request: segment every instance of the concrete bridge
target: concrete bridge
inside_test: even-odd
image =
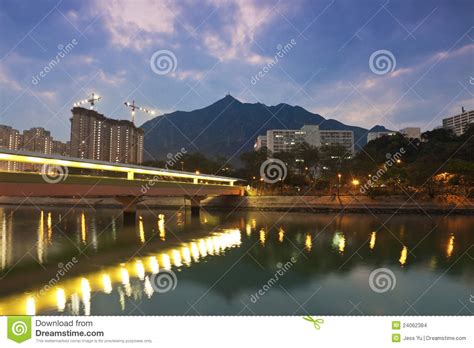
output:
[[[210,175],[142,166],[59,156],[0,149],[0,162],[7,162],[10,168],[15,168],[15,163],[27,164],[29,171],[0,171],[0,196],[15,197],[103,197],[113,197],[123,205],[124,215],[128,218],[134,218],[137,204],[145,197],[151,196],[182,196],[190,201],[192,214],[198,214],[201,200],[209,196],[230,195],[244,195],[244,188],[235,184],[239,179],[220,176]]]

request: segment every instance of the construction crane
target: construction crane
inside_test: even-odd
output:
[[[93,93],[92,94],[90,99],[85,99],[73,104],[74,108],[75,107],[85,104],[90,104],[90,108],[91,110],[95,108],[94,107],[95,103],[101,99],[103,97],[98,96]]]
[[[131,109],[132,123],[134,123],[135,119],[136,110],[137,110],[154,115],[155,113],[155,111],[154,110],[150,110],[139,106],[135,104],[135,102],[133,99],[132,103],[126,102],[124,102],[124,105],[129,108]]]

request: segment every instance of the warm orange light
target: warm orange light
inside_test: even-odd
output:
[[[375,231],[371,233],[370,244],[369,243],[370,249],[374,249],[376,241],[376,233]]]
[[[406,246],[403,246],[403,248],[401,252],[401,255],[399,261],[402,266],[406,264],[407,257],[407,253],[408,251]]]
[[[311,251],[312,247],[312,238],[310,234],[307,234],[305,240],[305,248],[308,252]]]

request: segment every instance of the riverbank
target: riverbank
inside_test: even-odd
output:
[[[347,195],[338,198],[334,196],[249,196],[242,197],[228,196],[211,197],[201,201],[202,208],[208,210],[238,210],[271,211],[312,212],[340,212],[370,214],[384,213],[399,214],[437,214],[441,215],[454,214],[474,215],[474,201],[458,196],[441,196],[431,199],[410,198],[406,196],[399,196],[379,197],[374,199],[364,196],[357,196]],[[18,197],[12,198],[0,197],[0,205],[15,205],[69,207],[102,208],[111,208],[120,209],[121,205],[112,199],[91,198],[87,199],[59,198],[30,198]],[[189,207],[189,202],[185,202],[182,197],[161,197],[146,199],[139,204],[137,208],[168,208],[172,209]]]

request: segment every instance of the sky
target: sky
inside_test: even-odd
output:
[[[470,0],[434,1],[384,1],[294,0],[290,1],[218,0],[179,0],[175,1],[143,0],[74,1],[68,0],[0,0],[0,122],[20,130],[41,126],[51,131],[55,139],[69,140],[71,106],[94,92],[102,97],[96,107],[98,111],[112,118],[129,119],[130,115],[123,102],[135,100],[139,106],[155,110],[156,114],[138,113],[135,122],[139,125],[157,115],[178,110],[189,111],[207,106],[229,93],[243,102],[271,105],[282,103],[301,106],[312,112],[350,124],[369,128],[377,124],[396,130],[410,125],[428,130],[440,125],[442,118],[460,113],[462,105],[468,110],[474,109],[474,2]]]

